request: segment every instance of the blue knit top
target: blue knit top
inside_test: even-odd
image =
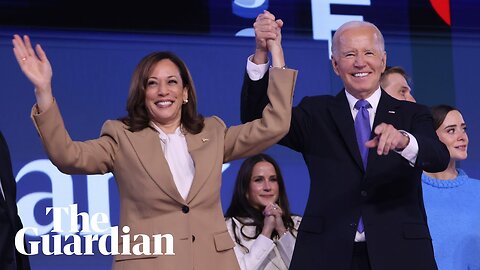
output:
[[[425,206],[436,259],[439,270],[480,270],[480,180],[469,178],[463,170],[458,169],[458,175],[456,178],[447,180],[439,180],[428,176],[424,173],[422,176],[422,184]]]

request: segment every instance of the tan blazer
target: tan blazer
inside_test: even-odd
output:
[[[188,149],[195,165],[195,174],[192,186],[186,200],[182,198],[177,189],[162,150],[158,134],[153,128],[146,128],[137,132],[130,132],[124,124],[117,120],[106,121],[103,127],[99,138],[83,142],[72,141],[65,127],[56,102],[46,111],[38,115],[35,105],[32,111],[32,118],[50,159],[62,172],[70,174],[94,174],[112,172],[117,182],[120,198],[120,217],[119,234],[123,235],[121,228],[126,225],[130,227],[131,247],[139,242],[133,242],[133,235],[140,234],[151,236],[155,234],[173,234],[175,255],[116,255],[112,269],[121,270],[170,269],[174,270],[183,269],[210,270],[214,269],[229,270],[239,268],[233,249],[235,245],[230,236],[225,225],[220,196],[221,176],[222,163],[259,153],[279,141],[289,129],[293,94],[297,70],[271,69],[268,93],[271,103],[263,110],[263,118],[241,125],[227,128],[221,119],[214,116],[205,119],[205,128],[198,134],[186,134]],[[122,243],[119,243],[119,252],[122,252]]]

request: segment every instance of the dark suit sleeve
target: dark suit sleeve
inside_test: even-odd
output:
[[[245,72],[244,77],[241,95],[241,122],[244,123],[249,122],[262,117],[262,112],[265,107],[269,102],[267,94],[268,83],[269,79],[269,72],[267,71],[263,78],[257,81],[254,81],[250,79],[247,72]]]
[[[269,79],[269,72],[267,71],[263,78],[257,81],[254,81],[250,79],[247,72],[245,72],[241,96],[241,121],[244,123],[261,118],[263,109],[269,102],[267,91]],[[299,106],[295,106],[292,110],[292,116],[290,128],[288,134],[282,139],[278,143],[301,153],[304,148],[306,135],[309,129],[309,113],[311,101],[313,99],[306,97],[300,102]]]
[[[2,160],[1,171],[2,169],[1,176],[3,179],[2,183],[4,184],[3,189],[5,195],[5,199],[10,202],[16,202],[16,184],[15,179],[13,175],[13,170],[10,155],[9,149],[5,139],[2,133],[0,131],[0,149],[1,153],[0,155]],[[16,203],[11,210],[15,210],[14,213],[18,210],[16,208]]]
[[[9,149],[5,139],[2,133],[0,131],[0,153],[1,163],[0,167],[2,171],[0,173],[2,178],[4,178],[3,184],[5,184],[4,191],[6,200],[8,203],[8,214],[11,221],[13,234],[7,237],[11,237],[11,242],[9,239],[7,244],[11,244],[14,250],[13,242],[14,234],[23,227],[22,221],[18,215],[18,211],[16,203],[16,183],[15,179],[13,175],[13,171]],[[17,269],[26,270],[30,270],[30,265],[28,257],[16,251],[16,259]],[[25,239],[24,242],[24,248],[28,251]],[[2,268],[4,262],[0,260],[0,268]],[[6,235],[1,235],[0,239],[5,239]],[[3,233],[8,232],[6,229]]]
[[[423,170],[429,172],[439,172],[446,169],[450,160],[450,156],[447,148],[439,139],[433,127],[433,120],[431,114],[426,106],[420,105],[419,108],[418,113],[414,115],[412,130],[412,134],[417,140],[419,149],[416,161],[416,166],[420,167]]]

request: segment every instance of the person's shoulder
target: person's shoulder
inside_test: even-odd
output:
[[[399,100],[389,95],[384,91],[382,92],[382,96],[381,98],[386,100],[387,104],[392,104],[395,106],[403,107],[407,110],[413,111],[420,110],[428,110],[427,106],[421,103],[414,102],[403,100]]]
[[[208,129],[218,127],[224,128],[226,125],[224,121],[219,116],[213,115],[214,116],[205,117],[204,122],[205,126],[204,128]]]
[[[468,177],[468,178],[471,183],[479,188],[480,188],[480,179],[472,178]]]
[[[246,224],[250,223],[254,220],[248,217],[226,217],[225,220],[228,226],[232,226],[232,222],[233,224],[234,222],[237,227],[241,227],[245,225]]]
[[[110,120],[106,120],[103,125],[104,129],[106,127],[118,129],[127,129],[129,128],[126,124],[119,120],[114,120],[108,119]]]
[[[317,95],[313,96],[304,96],[300,102],[299,106],[304,107],[309,107],[311,106],[316,107],[320,105],[328,103],[334,100],[335,97],[330,95]]]
[[[399,100],[390,96],[389,95],[385,93],[385,97],[387,100],[387,104],[393,105],[395,107],[400,108],[402,112],[410,114],[415,114],[420,112],[423,113],[430,113],[428,106],[425,105],[421,103],[419,103],[403,100]]]
[[[334,96],[330,95],[317,95],[313,96],[304,96],[302,99],[302,101],[309,102],[326,102],[331,100],[335,98]]]
[[[469,181],[470,185],[474,185],[480,188],[480,179],[473,178],[468,175],[465,171],[459,168],[457,168],[458,173],[459,171],[459,176],[457,177],[464,177]]]
[[[106,120],[103,124],[100,134],[102,135],[106,135],[114,137],[120,136],[118,135],[122,134],[126,134],[125,132],[129,133],[133,132],[129,130],[129,126],[119,120]]]

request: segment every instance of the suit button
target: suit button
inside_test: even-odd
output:
[[[189,212],[189,207],[185,205],[183,206],[182,207],[182,212],[186,214],[187,213]]]
[[[195,242],[195,237],[196,236],[192,235],[192,242]]]
[[[368,195],[367,191],[363,190],[361,192],[361,196],[366,197]]]
[[[357,224],[356,223],[352,223],[348,225],[353,228],[357,228]]]

